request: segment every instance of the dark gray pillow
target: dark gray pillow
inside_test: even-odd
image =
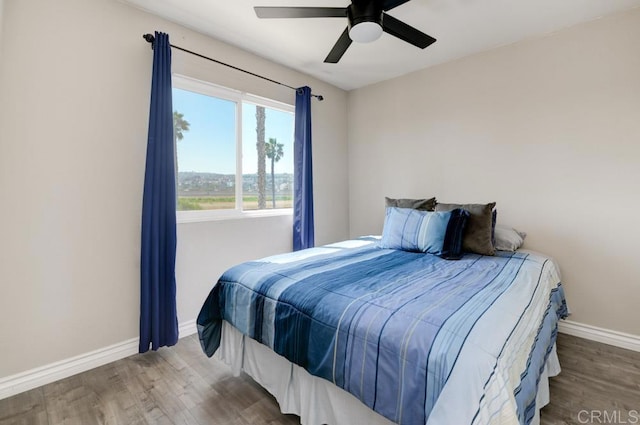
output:
[[[411,208],[412,209],[427,211],[434,211],[437,202],[435,197],[427,199],[396,199],[385,197],[385,207]]]
[[[453,204],[437,203],[435,211],[449,211],[458,208],[466,209],[470,214],[467,222],[462,244],[463,250],[472,252],[483,255],[495,255],[495,248],[492,241],[493,229],[493,209],[497,203],[494,202],[486,204]]]

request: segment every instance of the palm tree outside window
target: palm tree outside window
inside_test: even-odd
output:
[[[278,143],[276,138],[269,138],[269,142],[265,146],[265,156],[271,160],[271,172],[272,194],[272,204],[273,208],[276,208],[276,200],[275,177],[275,163],[279,161],[285,155],[283,150],[284,144]]]

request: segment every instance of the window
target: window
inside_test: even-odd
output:
[[[293,148],[294,110],[293,106],[228,89],[180,76],[173,77],[174,138],[176,145],[178,220],[185,221],[219,217],[237,216],[247,211],[270,210],[275,213],[290,213],[292,207],[293,187]]]

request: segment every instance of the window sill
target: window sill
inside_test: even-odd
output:
[[[287,208],[285,209],[251,210],[245,211],[229,210],[231,211],[177,211],[176,216],[177,224],[184,223],[236,220],[248,219],[265,217],[286,216],[293,216],[293,208]]]

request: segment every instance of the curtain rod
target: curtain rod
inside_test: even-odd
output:
[[[297,91],[298,89],[283,83],[243,69],[220,61],[203,55],[193,51],[171,44],[170,43],[170,47],[174,48],[199,57],[216,63],[245,73],[262,79]],[[143,35],[143,37],[147,42],[151,43],[153,48],[154,35],[148,33]],[[324,100],[322,95],[317,95],[312,93],[311,96],[316,97],[320,101]]]

